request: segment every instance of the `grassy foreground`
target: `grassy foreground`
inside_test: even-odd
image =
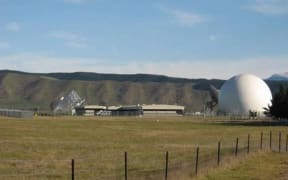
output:
[[[232,179],[245,180],[249,180],[258,179],[265,180],[278,179],[283,180],[288,179],[288,174],[287,170],[288,166],[288,153],[281,153],[283,154],[276,153],[261,153],[247,157],[235,163],[231,163],[229,167],[213,170],[205,176],[200,176],[197,180],[228,180]]]
[[[64,117],[38,118],[31,120],[0,118],[0,179],[69,179],[71,175],[70,165],[71,159],[75,159],[75,173],[77,179],[124,179],[124,152],[128,151],[128,172],[130,179],[162,179],[164,174],[165,152],[169,151],[169,178],[188,179],[194,176],[195,148],[200,146],[200,169],[216,166],[217,143],[220,139],[223,157],[233,156],[236,137],[239,137],[239,157],[246,152],[247,140],[247,134],[251,134],[251,152],[259,150],[260,134],[263,130],[264,136],[263,148],[268,149],[269,130],[273,130],[273,148],[278,149],[278,132],[282,131],[284,141],[287,131],[286,127],[275,124],[267,124],[244,122],[232,123],[227,121],[185,117],[162,118],[158,117],[151,118],[137,117],[132,118],[98,117],[88,118]]]

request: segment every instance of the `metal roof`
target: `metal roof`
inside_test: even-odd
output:
[[[150,105],[142,105],[142,109],[145,110],[183,110],[186,108],[183,106],[176,105],[160,104],[152,104]]]

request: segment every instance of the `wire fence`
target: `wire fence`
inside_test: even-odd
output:
[[[85,179],[143,179],[172,179],[188,177],[191,178],[203,173],[207,173],[208,170],[230,162],[242,156],[246,156],[252,153],[263,151],[270,151],[279,153],[288,151],[288,135],[281,132],[275,132],[269,131],[267,132],[262,132],[258,135],[253,134],[253,136],[249,134],[244,138],[235,137],[233,142],[229,142],[221,141],[215,142],[215,146],[196,145],[195,147],[185,148],[181,151],[173,151],[149,153],[145,156],[141,156],[141,152],[136,153],[120,152],[113,156],[104,158],[100,155],[96,157],[88,157],[65,160],[30,160],[4,159],[0,160],[0,179]],[[142,151],[150,151],[148,149]]]

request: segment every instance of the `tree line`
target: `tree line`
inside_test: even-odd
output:
[[[265,113],[268,116],[275,118],[283,118],[287,119],[288,117],[288,88],[281,85],[278,92],[274,94],[271,103],[272,101],[272,105],[269,105],[268,108],[264,108],[265,110],[264,114]]]

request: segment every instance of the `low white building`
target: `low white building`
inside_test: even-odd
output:
[[[157,115],[164,116],[175,116],[184,115],[184,113],[185,107],[183,106],[176,105],[158,104],[154,104],[150,105],[142,105],[143,116],[144,115],[153,116]]]
[[[184,115],[185,106],[161,104],[155,104],[147,105],[143,104],[145,105],[139,105],[111,106],[105,107],[107,106],[91,105],[87,105],[83,107],[79,107],[75,109],[75,114],[77,115],[92,116],[110,116],[108,115],[115,116],[143,116],[141,115],[148,116],[179,116]]]

